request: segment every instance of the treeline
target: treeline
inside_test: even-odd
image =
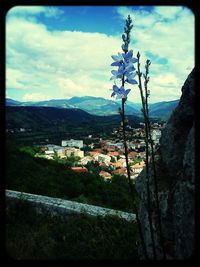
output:
[[[71,170],[69,164],[63,164],[56,161],[35,157],[33,155],[37,152],[37,148],[29,147],[24,148],[24,144],[18,144],[13,141],[7,140],[6,145],[6,170],[5,183],[6,189],[21,191],[29,193],[44,195],[77,201],[84,203],[107,207],[117,209],[124,211],[134,212],[129,190],[129,186],[126,177],[116,175],[111,180],[107,181],[95,174],[89,172],[87,173],[77,173]]]

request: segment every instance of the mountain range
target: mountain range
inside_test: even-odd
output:
[[[54,99],[42,101],[32,102],[33,101],[23,102],[17,101],[6,97],[6,106],[22,106],[45,107],[53,107],[69,109],[80,109],[94,115],[106,116],[109,115],[114,115],[118,114],[118,111],[121,106],[121,101],[116,101],[105,99],[101,97],[83,96],[85,97],[73,97],[69,99]],[[175,109],[179,102],[179,100],[172,101],[166,101],[150,104],[149,105],[150,116],[159,118],[166,119],[170,116],[171,112]],[[125,107],[125,111],[127,115],[141,116],[141,104],[133,103],[127,101]]]

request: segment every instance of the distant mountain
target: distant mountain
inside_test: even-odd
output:
[[[178,106],[179,100],[175,100],[173,101],[166,101],[152,104],[151,103],[149,108],[150,110],[150,116],[155,117],[157,117],[165,119],[169,118],[169,117],[174,109]]]
[[[49,100],[35,102],[29,101],[25,102],[21,102],[21,106],[37,106],[37,107],[39,106],[50,107],[67,108],[71,108],[71,105],[68,104],[67,99],[53,99]]]
[[[76,108],[83,110],[91,114],[96,115],[105,116],[114,115],[118,114],[118,111],[121,106],[120,101],[116,101],[105,99],[101,97],[83,96],[85,97],[73,97],[70,99],[55,99],[43,101],[33,102],[21,102],[10,99],[6,99],[6,106],[25,106],[48,107],[54,107],[71,109]],[[176,101],[161,102],[149,105],[150,109],[150,115],[154,117],[164,118],[168,118],[172,111],[178,104],[179,100],[174,100]],[[129,102],[127,102],[125,106],[125,111],[127,115],[141,116],[141,104],[137,104]]]
[[[6,106],[18,106],[22,104],[22,102],[18,101],[8,98],[6,98]]]
[[[34,102],[28,101],[30,102],[22,102],[16,101],[16,105],[19,106],[41,106],[50,107],[69,108],[78,108],[95,115],[113,115],[118,114],[118,110],[120,106],[121,106],[119,102],[118,103],[114,101],[105,99],[100,97],[85,96],[83,97],[73,97],[70,99],[55,99],[43,101]],[[140,112],[132,106],[126,105],[125,110],[126,108],[126,114],[129,115],[140,115]],[[16,100],[11,100],[14,102],[8,101],[6,101],[6,105],[9,106],[15,106],[14,101]]]

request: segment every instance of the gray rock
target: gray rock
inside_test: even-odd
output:
[[[195,70],[193,70],[185,82],[182,88],[182,95],[179,104],[172,114],[162,132],[160,140],[160,146],[156,153],[156,169],[158,185],[159,207],[161,215],[162,229],[164,240],[164,246],[166,253],[168,259],[186,259],[192,256],[194,249],[195,205],[194,201],[195,191],[195,138],[194,113],[195,81]],[[145,169],[136,179],[136,189],[141,199],[139,209],[139,215],[141,222],[145,243],[147,247],[148,255],[152,258],[152,253],[151,238],[148,219],[145,174]],[[150,182],[152,216],[156,246],[157,258],[162,260],[163,256],[161,248],[158,221],[158,214],[156,209],[154,181],[154,176],[151,170]],[[140,246],[139,251],[142,259],[142,250]]]

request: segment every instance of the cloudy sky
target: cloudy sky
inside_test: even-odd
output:
[[[194,66],[194,16],[191,10],[182,6],[62,6],[17,6],[9,10],[6,17],[6,97],[21,101],[33,101],[70,98],[74,96],[93,96],[111,99],[111,89],[114,82],[110,80],[112,67],[109,65],[113,62],[111,56],[121,51],[121,38],[125,20],[129,13],[133,19],[134,27],[131,34],[131,42],[128,49],[133,49],[135,57],[139,50],[141,55],[141,66],[143,71],[146,59],[150,59],[152,63],[150,67],[150,79],[149,88],[151,92],[150,102],[167,101],[178,99],[181,95],[181,87]],[[137,85],[130,85],[131,90],[128,100],[136,103],[140,102],[139,90]]]

